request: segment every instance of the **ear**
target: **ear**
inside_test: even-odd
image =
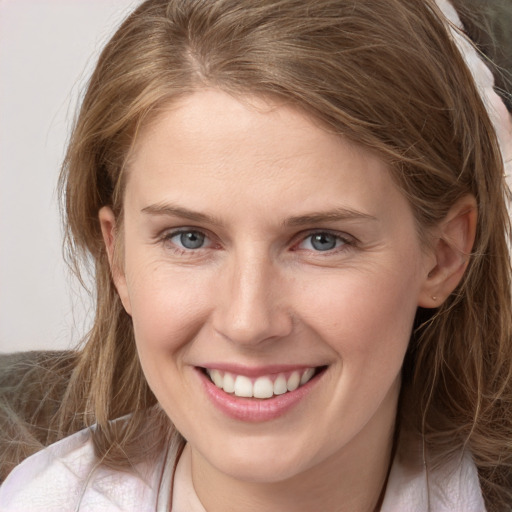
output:
[[[131,307],[124,270],[119,262],[119,258],[116,254],[117,238],[119,236],[117,232],[115,215],[110,207],[105,206],[100,209],[98,214],[103,238],[105,245],[112,276],[116,288],[125,309],[131,316]]]
[[[470,255],[475,239],[477,220],[477,207],[475,197],[467,195],[457,201],[450,209],[446,217],[433,232],[432,262],[426,270],[428,273],[419,298],[419,306],[426,308],[435,308],[441,305],[455,289],[459,283],[468,264]]]

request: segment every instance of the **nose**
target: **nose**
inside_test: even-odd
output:
[[[214,329],[225,338],[234,343],[249,346],[284,337],[291,333],[293,324],[292,314],[287,306],[285,287],[279,276],[279,271],[269,257],[264,255],[240,256],[231,259],[219,274],[216,305],[213,317]]]

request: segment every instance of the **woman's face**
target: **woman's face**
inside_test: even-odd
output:
[[[124,208],[124,261],[116,283],[126,309],[132,317],[138,351],[145,375],[160,404],[190,444],[196,465],[241,479],[263,482],[281,481],[325,464],[352,463],[391,443],[400,383],[400,371],[417,307],[425,293],[425,282],[433,261],[420,244],[411,208],[394,184],[385,163],[370,152],[328,133],[300,112],[282,104],[247,97],[243,103],[217,90],[199,91],[169,108],[141,132],[129,162]],[[110,213],[103,210],[100,216],[105,233],[112,229]]]

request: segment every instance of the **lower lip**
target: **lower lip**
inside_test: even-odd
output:
[[[326,371],[320,372],[304,385],[293,391],[266,399],[244,398],[226,393],[221,389],[214,385],[201,369],[197,369],[207,394],[213,404],[222,412],[231,418],[247,422],[260,422],[269,421],[280,417],[300,402],[305,399]]]

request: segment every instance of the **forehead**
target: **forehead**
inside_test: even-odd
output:
[[[285,154],[287,147],[282,144],[300,138],[306,131],[309,138],[320,138],[335,144],[343,144],[349,149],[348,142],[324,128],[322,123],[297,107],[289,105],[284,99],[249,95],[239,95],[235,96],[217,89],[203,89],[187,95],[159,109],[141,129],[137,135],[128,161],[132,163],[148,150],[150,145],[153,151],[157,144],[157,139],[171,145],[182,153],[188,152],[189,141],[196,145],[199,141],[203,147],[210,145],[210,154],[228,151],[253,155],[274,153],[276,157]],[[258,143],[265,142],[265,146],[249,143],[259,136]],[[202,156],[194,151],[194,158]],[[265,134],[269,135],[264,139]]]
[[[329,132],[313,119],[297,109],[276,101],[254,97],[236,98],[218,90],[203,90],[186,97],[164,109],[139,133],[129,160],[126,200],[136,200],[139,209],[149,202],[181,201],[185,196],[192,207],[242,204],[257,197],[261,205],[270,208],[277,214],[280,209],[318,208],[320,203],[350,203],[362,210],[375,209],[378,205],[377,197],[401,195],[392,181],[387,164],[370,151]]]

